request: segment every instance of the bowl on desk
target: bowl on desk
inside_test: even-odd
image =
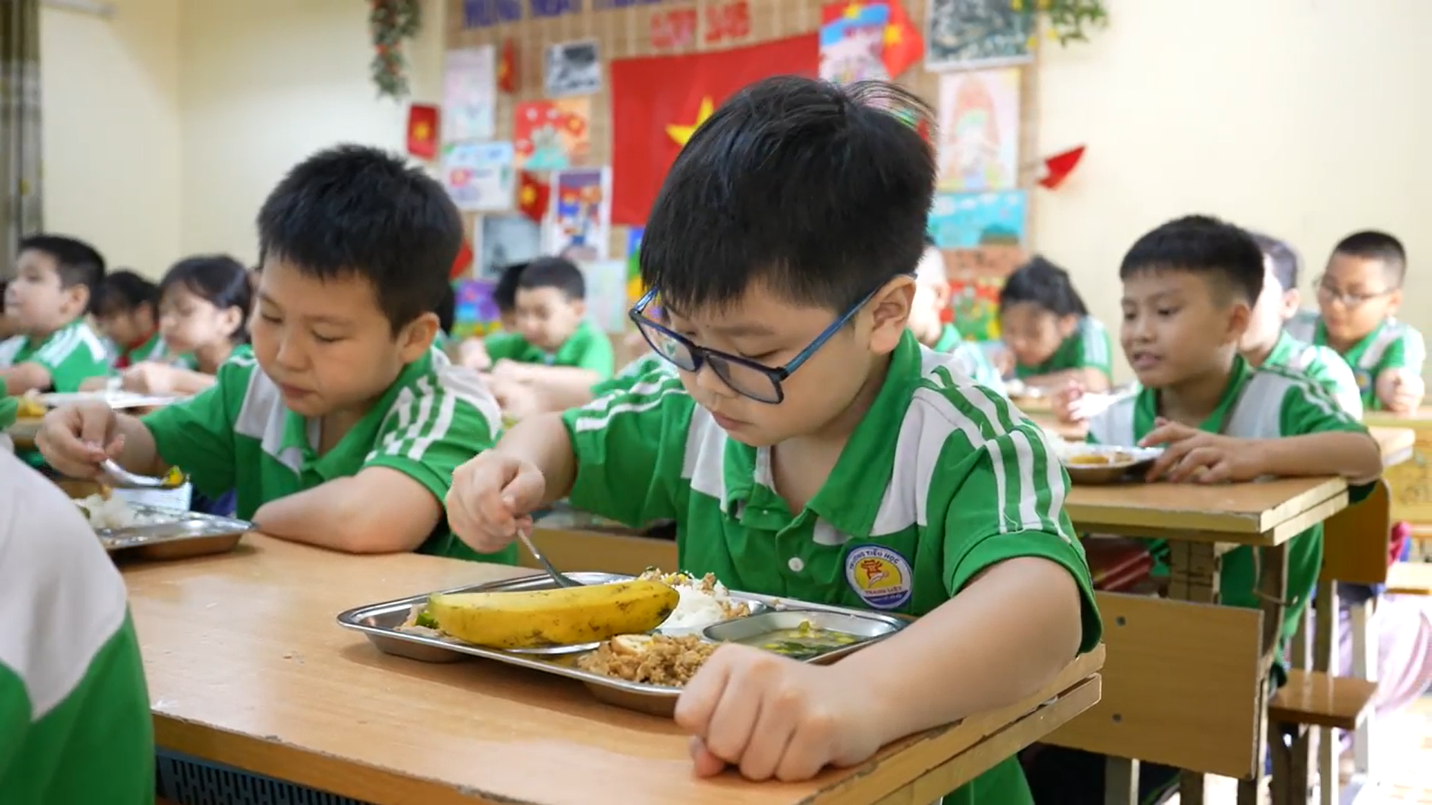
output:
[[[1122,447],[1078,443],[1064,443],[1055,447],[1072,483],[1090,485],[1114,483],[1127,480],[1142,480],[1142,475],[1163,452],[1163,448]]]

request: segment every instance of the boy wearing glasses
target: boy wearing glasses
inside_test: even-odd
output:
[[[645,375],[632,387],[575,410],[523,420],[491,450],[458,469],[448,500],[450,522],[463,540],[484,550],[509,543],[534,510],[568,494],[575,506],[633,525],[675,519],[681,569],[712,574],[732,588],[812,601],[924,616],[899,634],[828,667],[811,666],[747,646],[723,645],[682,692],[675,720],[691,734],[695,772],[710,776],[729,766],[751,779],[807,780],[827,765],[860,764],[888,741],[1029,697],[1101,636],[1085,558],[1062,506],[1069,482],[1041,432],[1000,395],[967,379],[950,357],[921,348],[907,328],[934,182],[933,154],[907,118],[928,121],[928,107],[899,87],[874,82],[842,86],[785,76],[754,83],[730,99],[699,129],[677,158],[649,217],[640,262],[648,293],[631,313],[656,353],[677,368],[677,376]],[[948,797],[946,803],[1032,801],[1017,761],[1008,759]],[[662,322],[647,314],[659,293]]]
[[[1376,231],[1362,231],[1346,237],[1336,245],[1325,271],[1316,286],[1320,316],[1298,316],[1287,326],[1293,336],[1318,346],[1328,346],[1341,355],[1353,369],[1367,410],[1386,410],[1399,413],[1414,411],[1421,403],[1426,389],[1421,376],[1426,355],[1423,337],[1414,327],[1393,318],[1402,300],[1402,285],[1406,270],[1406,255],[1401,243],[1391,235]]]

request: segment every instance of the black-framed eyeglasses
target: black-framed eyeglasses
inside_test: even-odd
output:
[[[881,283],[831,324],[784,366],[768,367],[743,357],[701,347],[648,317],[644,312],[657,295],[657,288],[650,289],[631,309],[629,315],[644,338],[656,354],[683,371],[698,372],[703,365],[709,365],[713,372],[734,392],[759,402],[777,404],[784,400],[783,383],[880,291],[886,284]]]
[[[1343,292],[1328,284],[1327,277],[1324,275],[1319,277],[1315,285],[1316,292],[1319,297],[1329,302],[1337,301],[1342,303],[1347,309],[1353,309],[1376,299],[1388,296],[1399,290],[1395,287],[1372,293],[1363,293],[1357,294]]]

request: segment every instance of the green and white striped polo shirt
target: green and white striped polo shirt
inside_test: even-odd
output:
[[[816,496],[800,512],[792,512],[773,486],[771,449],[750,447],[731,438],[685,391],[680,378],[649,373],[626,392],[612,394],[564,414],[578,468],[570,499],[574,507],[637,527],[659,520],[676,520],[680,568],[700,575],[710,572],[731,588],[821,603],[922,615],[945,603],[985,568],[1014,557],[1038,556],[1061,565],[1076,579],[1082,594],[1083,652],[1098,644],[1101,630],[1084,555],[1063,507],[1069,481],[1042,432],[999,393],[969,381],[952,356],[923,349],[907,331],[893,355],[885,382]],[[1017,763],[1011,758],[944,800],[951,804],[1030,801]]]
[[[10,454],[0,451],[0,624],[0,765],[0,802],[9,805],[79,805],[153,802],[155,790],[152,723],[138,642],[128,615],[124,582],[73,503],[58,488]]]
[[[410,476],[443,502],[456,468],[482,450],[490,449],[500,429],[500,412],[496,402],[475,372],[453,365],[439,350],[431,349],[420,359],[408,365],[369,411],[328,453],[318,454],[319,423],[286,409],[279,389],[258,366],[253,355],[237,354],[219,368],[216,385],[189,400],[156,411],[144,419],[165,462],[186,470],[198,491],[214,498],[233,488],[237,493],[237,516],[248,519],[265,503],[371,467],[388,467]],[[451,534],[443,522],[419,552],[472,559],[479,557]],[[515,563],[515,548],[481,559]]]
[[[1112,363],[1113,355],[1111,339],[1104,325],[1094,317],[1086,315],[1080,319],[1074,332],[1062,341],[1054,353],[1044,362],[1036,366],[1017,365],[1014,372],[1018,378],[1035,377],[1075,369],[1096,368],[1112,381]]]
[[[1363,402],[1359,388],[1351,368],[1336,352],[1325,346],[1315,346],[1299,340],[1285,330],[1280,335],[1272,350],[1264,361],[1264,368],[1279,367],[1306,377],[1325,391],[1338,402],[1340,406],[1354,418],[1360,420],[1363,413]]]
[[[1377,398],[1375,385],[1378,374],[1389,369],[1405,369],[1420,377],[1426,360],[1426,349],[1423,335],[1415,328],[1394,318],[1389,318],[1340,356],[1351,368],[1360,391],[1365,409],[1371,411],[1382,410],[1381,401]],[[1326,328],[1318,315],[1310,311],[1299,311],[1284,328],[1297,339],[1318,346],[1327,346]]]
[[[0,343],[0,368],[8,368],[32,362],[43,367],[50,373],[52,390],[59,392],[76,392],[83,381],[93,377],[105,377],[109,372],[110,356],[102,338],[95,333],[82,318],[37,341],[25,335],[15,336]]]

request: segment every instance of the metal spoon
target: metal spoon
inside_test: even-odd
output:
[[[525,529],[518,528],[517,535],[524,545],[559,587],[576,587],[584,585],[557,571],[554,567],[542,554],[537,548]]]
[[[162,477],[153,477],[134,474],[124,469],[111,459],[106,459],[101,465],[101,469],[119,488],[169,490],[179,488],[187,482],[187,477],[181,472],[172,469]]]

